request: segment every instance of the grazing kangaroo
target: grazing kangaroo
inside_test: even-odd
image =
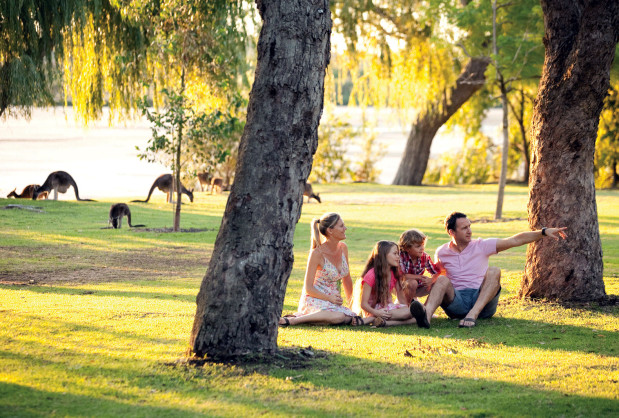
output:
[[[304,191],[303,196],[307,196],[308,198],[308,202],[309,204],[311,198],[313,198],[319,202],[317,203],[321,203],[321,200],[319,196],[319,193],[315,194],[314,193],[311,184],[306,182],[304,186]]]
[[[54,200],[58,200],[58,193],[66,193],[68,189],[72,186],[74,190],[77,201],[95,201],[91,199],[83,199],[79,197],[79,193],[77,185],[71,175],[63,171],[56,171],[49,174],[43,185],[35,189],[32,195],[32,200],[37,200],[38,196],[45,192],[49,193],[52,189],[54,192]]]
[[[167,194],[166,201],[171,203],[173,199],[174,189],[173,183],[173,178],[171,174],[163,174],[157,178],[151,187],[146,200],[134,200],[131,202],[136,202],[147,203],[149,200],[155,188],[157,188],[163,192]],[[189,190],[181,183],[181,193],[186,194],[189,198],[192,203],[193,201],[193,189]]]
[[[17,194],[15,189],[7,195],[7,199],[8,198],[12,197],[17,198],[31,199],[34,192],[41,185],[34,184],[30,184],[23,189],[21,194]],[[38,197],[39,200],[43,199],[47,199],[49,194],[48,192],[42,192]]]
[[[218,177],[214,177],[211,181],[211,194],[213,194],[217,188],[217,193],[222,193],[223,179]]]
[[[127,204],[123,203],[116,203],[111,206],[109,213],[109,221],[114,229],[120,229],[122,224],[122,220],[123,216],[127,217],[129,227],[144,227],[147,225],[131,225],[131,213],[129,208]]]
[[[205,191],[205,189],[207,189],[210,184],[211,180],[211,175],[207,172],[203,172],[197,174],[201,190],[201,191]]]

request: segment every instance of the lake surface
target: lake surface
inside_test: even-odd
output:
[[[144,120],[128,122],[121,126],[107,126],[107,113],[102,120],[85,129],[76,123],[72,110],[58,107],[51,109],[34,109],[30,121],[23,118],[0,121],[0,196],[4,197],[16,187],[19,193],[28,184],[42,184],[50,172],[61,170],[69,172],[77,183],[81,198],[96,198],[134,196],[146,196],[153,182],[159,175],[170,171],[164,165],[138,160],[136,146],[144,149],[151,134],[148,122]],[[407,138],[409,126],[401,126],[390,111],[385,110],[375,113],[369,108],[365,116],[378,122],[376,130],[378,142],[385,147],[386,155],[377,165],[381,172],[379,183],[390,184],[396,173]],[[462,146],[462,136],[457,132],[448,133],[441,129],[433,142],[431,152],[434,156]],[[498,138],[496,130],[500,121],[500,111],[492,109],[484,124],[484,133]],[[363,111],[358,108],[340,108],[335,109],[337,115],[348,118],[354,126],[360,126]],[[75,200],[73,190],[65,194],[60,194],[58,199]],[[353,158],[357,151],[354,146],[350,151]],[[190,183],[189,188],[196,186]]]

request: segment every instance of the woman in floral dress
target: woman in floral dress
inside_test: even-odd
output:
[[[339,214],[335,213],[324,214],[320,219],[313,219],[311,225],[311,236],[312,242],[304,281],[304,285],[299,304],[298,312],[293,315],[279,318],[279,326],[285,326],[306,323],[344,324],[359,325],[365,325],[364,319],[358,316],[350,309],[343,305],[343,300],[338,289],[338,283],[340,279],[349,303],[352,296],[352,283],[348,263],[348,248],[342,241],[346,239],[346,227]]]

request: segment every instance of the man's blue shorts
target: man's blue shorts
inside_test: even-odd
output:
[[[460,319],[465,318],[476,302],[479,295],[479,289],[464,289],[460,290],[455,290],[455,295],[454,299],[449,306],[442,308],[448,316],[453,319]],[[499,288],[495,297],[483,308],[478,317],[480,319],[492,317],[496,312],[501,288]]]

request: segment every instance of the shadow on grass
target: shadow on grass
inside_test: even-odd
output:
[[[348,415],[391,416],[412,415],[503,416],[507,415],[524,416],[615,416],[619,401],[592,396],[567,395],[555,390],[540,388],[541,383],[517,384],[497,380],[457,377],[424,371],[413,359],[406,365],[370,361],[340,354],[331,354],[304,370],[299,370],[262,365],[258,367],[232,366],[208,363],[199,368],[156,366],[147,370],[118,367],[117,361],[127,362],[127,358],[111,357],[109,366],[88,366],[67,370],[66,381],[55,382],[62,391],[42,390],[0,381],[0,411],[9,411],[11,416],[39,416],[57,413],[61,415],[136,416],[185,416],[189,414],[228,415],[251,415],[269,413],[292,415]],[[46,367],[65,371],[66,363],[32,356],[5,352],[0,357],[22,361],[44,373]],[[97,393],[93,397],[82,393]]]
[[[72,394],[66,391],[58,392],[39,390],[29,387],[10,383],[0,382],[0,411],[0,416],[27,417],[37,417],[55,415],[58,411],[62,411],[61,416],[103,416],[134,417],[186,416],[192,412],[190,408],[178,408],[149,405],[148,396],[136,401],[132,404],[125,399],[113,399],[109,396],[104,395],[98,396],[92,396]]]
[[[564,394],[552,389],[545,390],[538,387],[542,384],[534,382],[522,385],[500,381],[501,376],[497,376],[497,380],[455,377],[437,373],[429,373],[416,365],[416,359],[411,359],[408,366],[362,360],[351,356],[335,355],[329,359],[321,362],[321,370],[308,372],[297,381],[297,385],[310,383],[316,387],[327,387],[334,389],[345,387],[347,391],[359,393],[360,397],[376,394],[393,399],[402,398],[410,400],[415,409],[412,415],[438,415],[497,416],[512,415],[521,416],[534,415],[541,416],[564,415],[614,416],[619,406],[619,401],[594,396],[590,397]],[[356,376],[354,380],[347,378],[352,373]],[[282,377],[282,373],[276,372],[276,376]],[[382,404],[377,410],[385,410]],[[298,371],[289,371],[290,375]],[[383,398],[385,403],[388,398]]]

